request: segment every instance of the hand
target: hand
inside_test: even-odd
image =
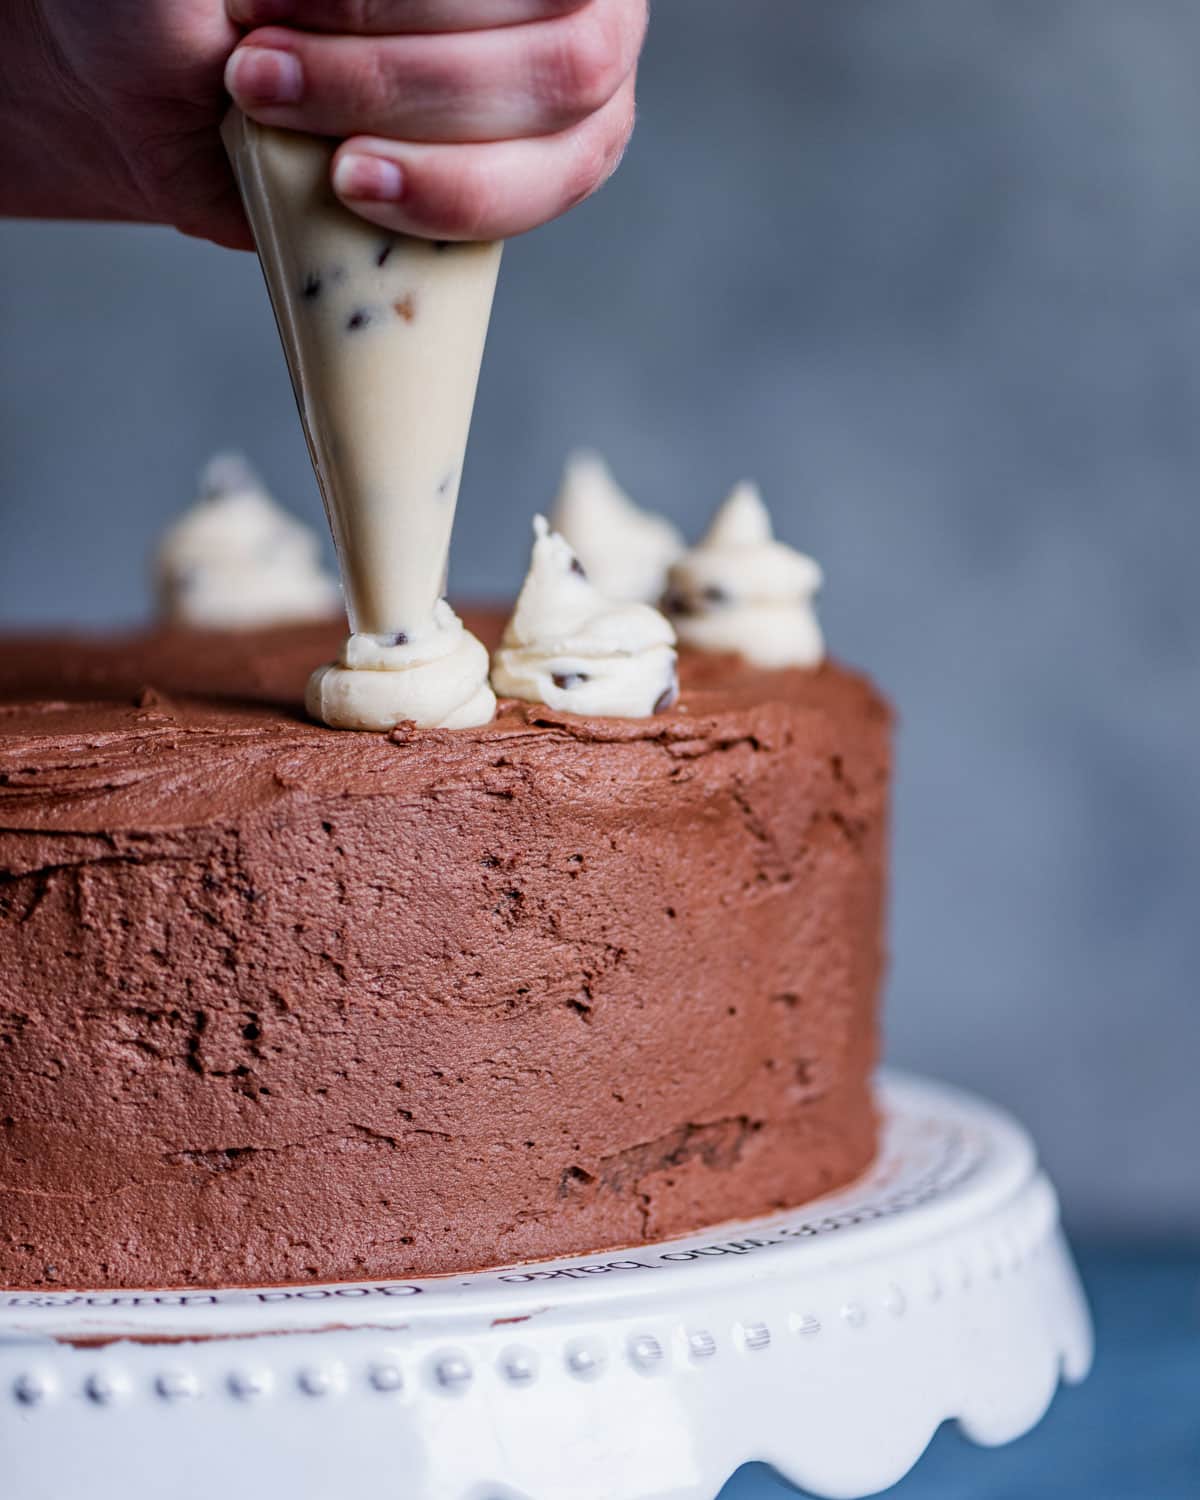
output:
[[[261,122],[345,139],[334,162],[334,187],[347,206],[383,228],[438,238],[506,238],[555,217],[594,191],[615,170],[633,125],[635,70],[646,24],[646,0],[228,0],[231,16],[250,30],[230,59],[225,81],[245,113]],[[283,19],[301,29],[262,24]]]
[[[334,163],[334,188],[353,210],[387,228],[442,238],[502,237],[522,232],[564,211],[598,187],[615,168],[632,127],[634,78],[645,22],[646,0],[227,0],[188,0],[9,0],[0,28],[0,212],[26,216],[119,219],[172,224],[187,233],[245,249],[251,241],[217,131],[228,102],[226,86],[249,115],[266,123],[347,138]]]

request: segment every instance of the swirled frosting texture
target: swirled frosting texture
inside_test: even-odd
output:
[[[825,657],[824,640],[812,600],[824,580],[817,562],[774,538],[769,515],[757,486],[744,481],[723,501],[702,541],[670,569],[666,606],[682,642],[702,650],[737,653],[755,665],[768,668],[813,667]]]
[[[493,662],[492,681],[497,692],[569,712],[605,717],[644,718],[674,703],[677,692],[675,633],[666,618],[651,606],[640,603],[614,604],[593,585],[566,540],[551,530],[543,516],[534,521],[535,539],[529,571]]]
[[[356,730],[388,730],[405,721],[424,728],[456,729],[480,726],[492,720],[497,702],[488,682],[489,660],[487,649],[468,631],[445,600],[439,602],[427,627],[417,633],[386,636],[352,634],[345,643],[337,661],[317,669],[308,680],[305,705],[311,715],[332,728]]]
[[[681,533],[669,520],[638,507],[616,482],[607,464],[598,454],[582,450],[569,456],[551,518],[551,526],[567,540],[599,591],[613,601],[657,604],[663,593],[669,567],[683,554],[686,545]]]
[[[341,612],[341,595],[337,583],[322,565],[318,535],[279,506],[249,464],[241,456],[229,454],[216,457],[203,472],[198,502],[166,530],[157,553],[155,571],[160,610],[165,619],[176,624],[212,629],[246,628],[335,617]]]

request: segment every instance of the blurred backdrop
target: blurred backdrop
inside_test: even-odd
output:
[[[1108,1237],[1200,1237],[1200,692],[1200,618],[1192,569],[1200,559],[1200,89],[1200,10],[1189,0],[737,0],[659,0],[644,65],[640,129],[621,173],[595,202],[508,248],[481,387],[451,569],[457,597],[510,596],[524,569],[531,511],[549,503],[568,446],[598,445],[636,498],[698,531],[725,488],[745,472],[761,479],[783,536],[817,555],[828,572],[822,611],[834,650],[874,671],[901,710],[888,1049],[891,1058],[977,1088],[1016,1109],[1036,1132],[1077,1230]],[[151,229],[0,224],[0,622],[110,624],[146,614],[145,555],[215,448],[244,448],[287,504],[315,521],[321,512],[259,273],[253,259]]]

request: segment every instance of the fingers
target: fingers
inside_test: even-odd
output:
[[[249,33],[230,59],[226,86],[245,112],[263,123],[332,136],[364,134],[414,141],[496,141],[560,133],[608,104],[635,67],[645,25],[645,0],[589,0],[585,5],[557,18],[524,25],[447,34],[386,36],[328,35],[271,27]]]
[[[590,0],[226,0],[231,20],[249,29],[276,24],[288,24],[314,31],[368,35],[398,35],[408,33],[459,31],[509,26],[551,19],[581,8]]]
[[[646,0],[227,0],[231,16],[253,28],[231,57],[226,86],[247,114],[264,123],[346,139],[335,157],[333,186],[349,208],[382,228],[438,239],[505,239],[551,219],[593,192],[615,170],[633,127],[636,64],[646,23]]]
[[[345,142],[335,157],[333,184],[339,196],[355,213],[389,230],[438,239],[488,239],[513,237],[559,215],[601,186],[617,167],[633,127],[635,79],[632,73],[608,104],[580,124],[558,134],[531,139],[475,144],[414,144],[362,136]]]

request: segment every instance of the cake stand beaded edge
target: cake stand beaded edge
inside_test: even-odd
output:
[[[1090,1366],[1092,1330],[1059,1222],[1056,1197],[1023,1130],[999,1111],[942,1086],[891,1075],[880,1086],[886,1128],[878,1162],[858,1183],[803,1209],[662,1244],[589,1257],[416,1282],[191,1292],[0,1293],[0,1449],[9,1461],[5,1500],[76,1494],[150,1500],[167,1481],[178,1500],[207,1500],[222,1487],[247,1494],[249,1484],[300,1500],[389,1493],[399,1473],[409,1500],[709,1500],[741,1463],[764,1460],[795,1485],[820,1496],[865,1496],[901,1478],[947,1418],[983,1445],[1016,1438],[1038,1421],[1061,1379],[1081,1380]]]

